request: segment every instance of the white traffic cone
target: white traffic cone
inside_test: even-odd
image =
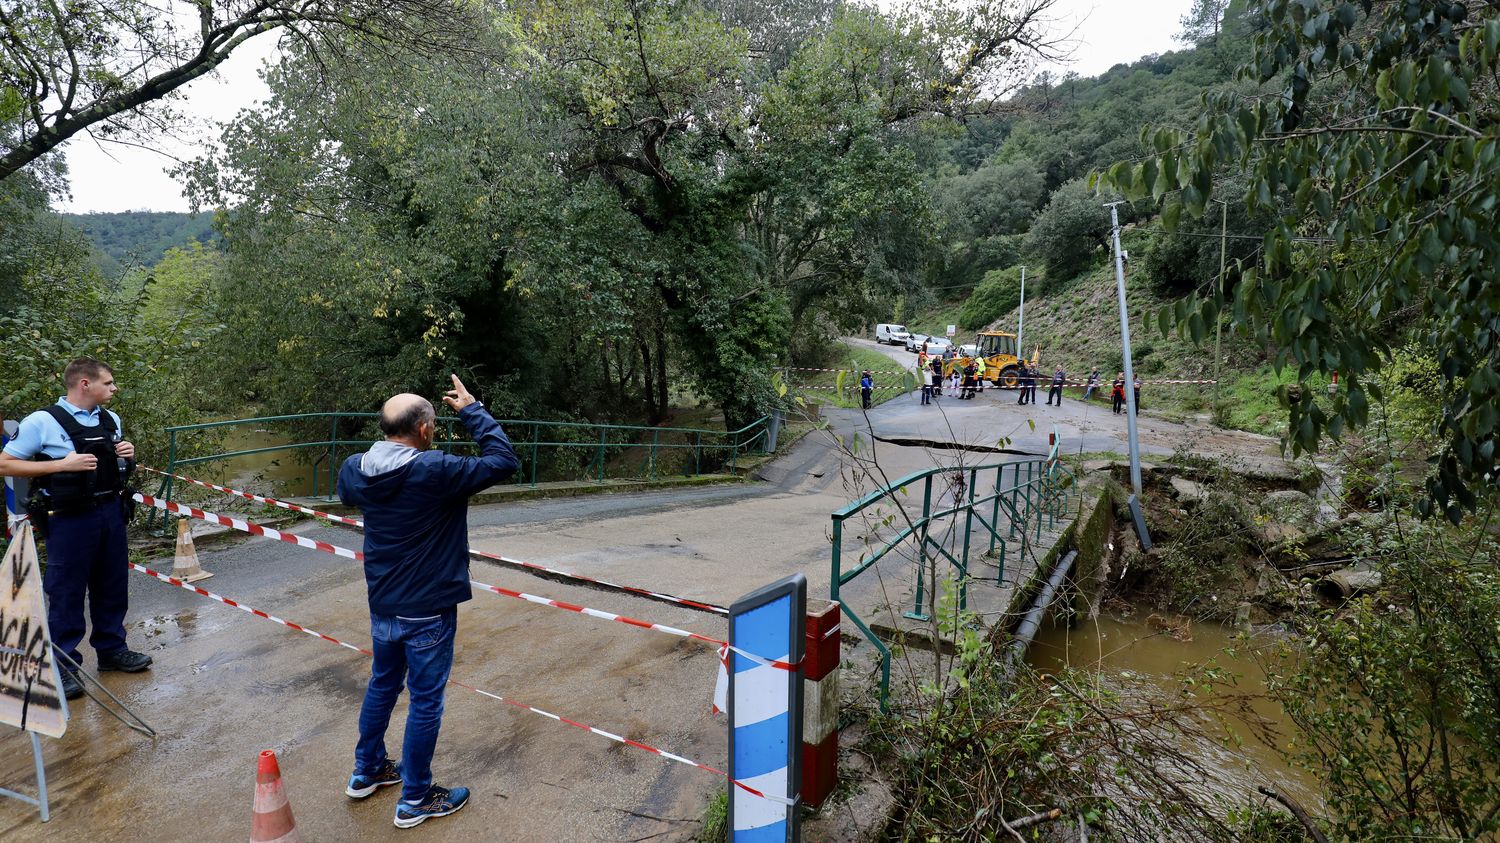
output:
[[[211,577],[212,573],[204,571],[200,566],[191,533],[189,521],[184,518],[177,521],[177,535],[174,558],[173,577],[185,582],[194,582]]]

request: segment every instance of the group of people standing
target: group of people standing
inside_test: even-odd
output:
[[[1117,415],[1125,411],[1127,405],[1125,392],[1126,378],[1124,372],[1119,372],[1113,382],[1111,388],[1112,412]],[[1098,390],[1100,383],[1099,371],[1096,367],[1091,371],[1083,398],[1087,401],[1092,393]],[[1132,384],[1136,409],[1138,411],[1142,409],[1140,393],[1142,383],[1141,379],[1137,374]]]
[[[1017,404],[1036,404],[1036,388],[1041,372],[1036,364],[1023,361],[1018,371],[1019,396]],[[1047,404],[1061,406],[1063,386],[1066,382],[1066,372],[1059,364],[1051,377]]]
[[[943,396],[946,382],[948,394],[963,399],[971,399],[984,389],[984,361],[980,358],[971,358],[951,367],[945,377],[943,356],[928,356],[924,351],[919,354],[917,371],[923,405],[932,404],[932,399]],[[1036,404],[1037,386],[1041,376],[1039,366],[1022,360],[1017,373],[1019,405]],[[1047,405],[1061,406],[1063,389],[1067,382],[1066,370],[1059,364],[1050,377]],[[1126,409],[1125,372],[1119,372],[1111,385],[1112,412],[1122,414]],[[1082,400],[1087,401],[1101,388],[1102,380],[1099,369],[1095,366],[1088,375]],[[1137,410],[1142,409],[1140,395],[1142,380],[1137,374],[1132,385]],[[866,371],[861,380],[866,409],[869,405],[869,387],[873,384]]]
[[[921,404],[932,404],[932,399],[942,396],[946,379],[950,395],[963,399],[974,399],[983,388],[983,359],[972,358],[959,365],[952,366],[945,377],[943,356],[934,355],[930,358],[924,353],[919,355],[917,375],[921,390]]]
[[[983,389],[983,360],[969,359],[964,365],[951,367],[949,378],[950,393],[960,398],[972,398]],[[944,378],[942,358],[934,358],[930,361],[920,361],[919,378],[922,389],[921,404],[930,404],[932,398],[943,395]],[[1038,382],[1041,376],[1038,365],[1023,361],[1018,371],[1018,405],[1036,404]],[[1063,389],[1067,382],[1066,370],[1059,364],[1051,375],[1047,405],[1061,406]],[[1119,372],[1111,386],[1112,411],[1116,414],[1124,412],[1126,405],[1125,387],[1126,381],[1124,372]],[[1084,402],[1100,389],[1102,379],[1098,368],[1094,367],[1088,376],[1083,397]],[[1137,410],[1142,409],[1140,394],[1142,380],[1136,375],[1132,385]]]

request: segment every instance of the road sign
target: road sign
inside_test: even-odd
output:
[[[794,671],[762,663],[731,650],[729,676],[729,798],[728,817],[731,843],[796,843],[800,838],[798,815],[801,780],[803,671],[801,666],[805,634],[806,578],[796,573],[742,597],[730,606],[728,643],[765,661],[796,664]],[[767,796],[759,796],[735,785],[737,781]]]
[[[957,330],[956,325],[949,324],[946,329],[946,336],[951,338],[956,336],[956,332]]]
[[[42,579],[31,523],[21,522],[0,565],[0,723],[54,737],[62,737],[67,725],[67,710],[60,688],[60,679],[52,655],[43,600]]]

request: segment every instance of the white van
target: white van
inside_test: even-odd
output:
[[[903,345],[911,336],[904,325],[883,323],[876,326],[876,342],[882,344]]]

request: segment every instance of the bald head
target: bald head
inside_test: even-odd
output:
[[[431,425],[435,418],[435,412],[431,403],[423,397],[409,393],[402,393],[392,397],[386,401],[382,408],[379,424],[381,431],[388,439],[401,440],[411,443],[415,441],[430,441],[431,429],[423,431],[423,425]]]

